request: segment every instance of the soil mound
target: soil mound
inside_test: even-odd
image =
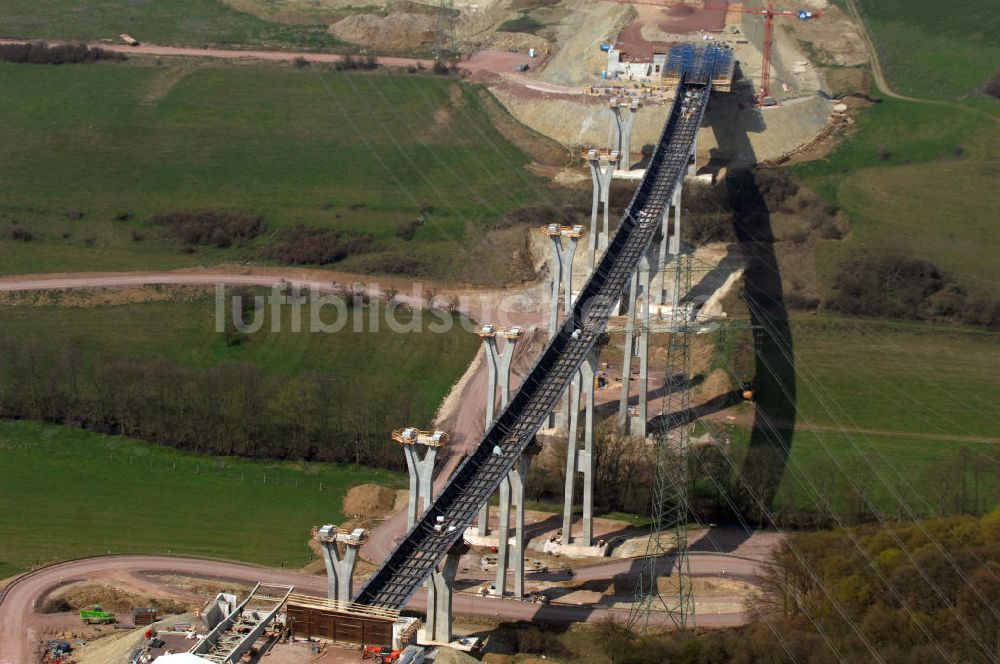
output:
[[[440,647],[435,661],[438,664],[479,664],[478,660],[466,654],[447,647]]]
[[[410,50],[433,46],[435,39],[436,20],[428,15],[405,13],[395,13],[385,17],[373,14],[356,14],[343,19],[329,27],[329,32],[339,39],[362,45],[391,50]]]
[[[76,611],[94,604],[100,605],[104,610],[116,613],[125,613],[136,607],[153,607],[168,613],[179,613],[192,608],[182,603],[171,599],[140,594],[116,585],[93,582],[85,582],[68,585],[54,592],[45,599],[41,608],[41,613],[53,613],[69,611]]]
[[[371,484],[363,484],[351,488],[345,497],[343,509],[344,514],[351,516],[374,517],[384,516],[392,511],[397,493],[392,489],[382,486]]]

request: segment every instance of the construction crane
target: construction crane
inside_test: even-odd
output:
[[[773,37],[773,22],[775,17],[792,17],[805,21],[822,17],[823,13],[819,11],[803,10],[794,10],[776,11],[773,4],[773,0],[767,0],[766,7],[757,8],[715,3],[702,3],[701,10],[729,12],[763,16],[765,20],[761,74],[761,82],[757,101],[759,106],[764,106],[766,100],[770,99],[770,71]],[[665,9],[685,4],[669,0],[609,0],[621,4],[633,4],[653,6]]]

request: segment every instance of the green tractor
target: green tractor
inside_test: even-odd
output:
[[[83,622],[87,624],[112,624],[118,622],[114,614],[104,611],[100,606],[95,604],[80,611],[80,617]]]

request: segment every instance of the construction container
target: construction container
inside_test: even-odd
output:
[[[142,625],[150,625],[158,620],[158,612],[156,608],[142,607],[132,608],[132,618],[133,624],[137,626]]]

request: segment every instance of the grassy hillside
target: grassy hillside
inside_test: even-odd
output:
[[[866,22],[879,51],[884,71],[892,84],[902,93],[919,97],[951,99],[973,93],[1000,65],[1000,15],[993,0],[961,0],[949,3],[931,1],[913,2],[906,0],[855,0]]]
[[[323,372],[349,379],[359,388],[366,382],[393,378],[400,392],[412,392],[416,420],[429,421],[450,387],[464,371],[479,347],[479,338],[462,330],[456,323],[448,333],[430,333],[426,328],[439,319],[423,311],[423,332],[400,334],[387,329],[383,321],[378,331],[370,332],[370,310],[350,311],[344,328],[336,333],[310,332],[308,308],[304,308],[302,332],[292,332],[287,307],[278,332],[272,332],[269,311],[260,331],[248,334],[242,343],[227,346],[225,336],[215,330],[215,297],[196,294],[182,299],[96,307],[46,306],[0,306],[0,336],[10,339],[29,339],[44,347],[65,347],[72,344],[74,355],[83,361],[114,355],[145,359],[161,358],[195,368],[206,368],[225,363],[248,363],[259,367],[266,373],[294,376],[307,372]],[[401,323],[409,323],[412,314],[401,311],[394,314]],[[332,323],[336,316],[329,307],[323,312],[323,322]],[[353,332],[357,316],[364,316],[363,332]]]
[[[322,24],[286,26],[261,20],[251,15],[231,8],[219,0],[171,0],[167,2],[131,2],[127,0],[103,0],[83,2],[76,0],[8,0],[4,4],[0,36],[35,38],[97,40],[108,39],[117,40],[118,34],[127,32],[143,41],[163,44],[284,47],[289,46],[335,46],[337,42]]]
[[[785,513],[834,511],[842,516],[863,518],[867,514],[861,496],[867,496],[878,510],[893,517],[990,509],[1000,498],[996,478],[1000,465],[1000,421],[992,405],[1000,401],[1000,338],[995,334],[925,325],[821,317],[794,319],[792,327],[795,376],[794,398],[796,418],[790,453],[775,496],[774,509]],[[763,422],[764,438],[777,441],[788,428],[788,422]],[[745,453],[747,441],[739,429],[731,430],[740,458]],[[773,399],[775,395],[760,393],[759,400]],[[781,364],[772,357],[764,368]]]
[[[524,170],[527,158],[496,132],[472,90],[451,79],[427,75],[346,73],[312,67],[233,67],[176,63],[162,66],[62,66],[0,65],[0,87],[10,92],[0,99],[0,186],[6,193],[0,208],[0,269],[6,273],[167,267],[261,258],[260,248],[274,241],[283,228],[300,225],[371,238],[371,246],[337,264],[345,268],[452,276],[477,240],[485,222],[546,195],[539,179]],[[185,245],[149,222],[151,215],[207,207],[263,216],[268,231],[250,245],[219,248],[214,243]],[[423,216],[424,225],[408,226]]]
[[[120,432],[201,452],[364,462],[398,466],[401,462],[389,439],[389,429],[410,424],[428,426],[446,393],[466,368],[478,349],[478,338],[455,325],[447,332],[435,332],[442,319],[425,313],[412,333],[395,333],[382,321],[374,332],[369,321],[382,310],[353,309],[339,332],[310,332],[310,309],[302,309],[303,331],[293,332],[290,307],[284,307],[280,330],[272,333],[270,313],[259,331],[233,339],[215,330],[215,305],[212,296],[198,295],[186,299],[83,308],[57,305],[0,307],[0,415],[84,424],[101,431]],[[332,324],[337,314],[329,307],[321,313],[325,323]],[[395,319],[408,325],[413,314],[398,310]]]
[[[64,427],[26,422],[0,422],[0,503],[8,507],[0,512],[0,579],[36,564],[70,557],[115,552],[192,554],[232,559],[274,566],[300,567],[313,558],[307,546],[310,526],[344,520],[340,506],[349,487],[370,482],[405,488],[402,475],[355,466],[267,462],[186,454],[161,446]]]
[[[824,289],[830,287],[839,261],[846,253],[861,249],[898,253],[928,260],[956,277],[959,284],[971,293],[992,294],[1000,268],[989,248],[1000,241],[1000,231],[995,223],[1000,196],[995,184],[1000,176],[996,155],[1000,147],[1000,125],[984,114],[945,106],[912,103],[888,98],[861,113],[857,130],[828,157],[793,168],[804,181],[848,212],[852,226],[846,242],[823,244],[819,264]],[[990,102],[994,108],[979,105],[1000,117],[1000,103]]]

